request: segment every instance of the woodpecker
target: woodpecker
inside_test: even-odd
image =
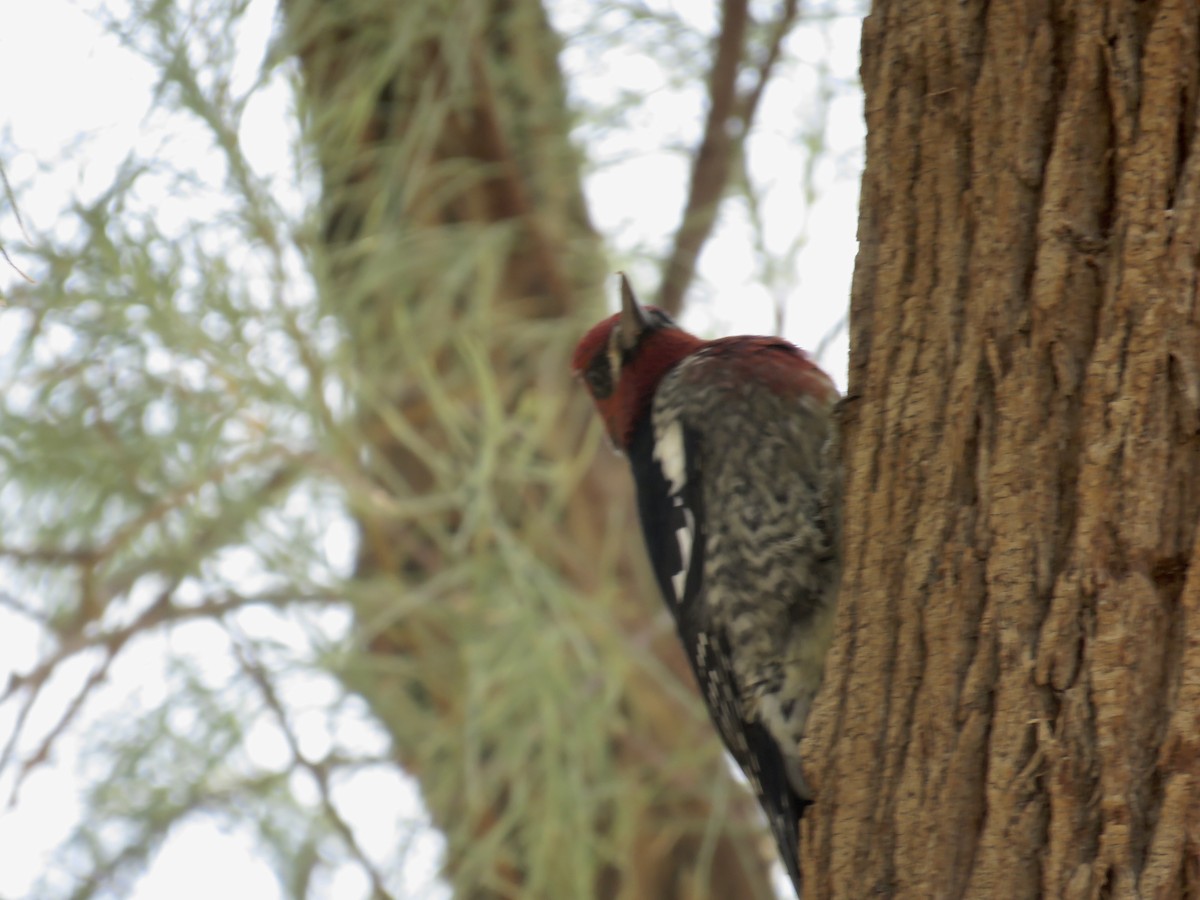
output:
[[[830,641],[839,563],[840,482],[836,460],[834,411],[839,395],[831,379],[802,351],[781,338],[744,335],[706,341],[682,330],[661,309],[640,305],[622,273],[622,311],[596,324],[578,343],[571,366],[590,392],[614,449],[628,457],[644,539],[655,576],[717,731],[758,797],[789,876],[799,894],[798,823],[812,797],[801,774],[798,746]]]

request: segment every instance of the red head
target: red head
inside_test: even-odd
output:
[[[627,280],[621,273],[622,311],[596,324],[582,339],[574,352],[572,371],[582,376],[615,447],[623,452],[627,449],[639,419],[649,413],[653,396],[660,380],[677,363],[704,345],[704,341],[682,330],[660,309],[639,305]]]

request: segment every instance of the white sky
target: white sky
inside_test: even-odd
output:
[[[17,153],[2,160],[12,183],[22,185],[21,214],[34,231],[53,231],[70,196],[90,197],[105,187],[130,148],[172,139],[172,159],[203,174],[213,164],[206,141],[191,145],[187,134],[165,136],[149,118],[154,71],[103,33],[88,12],[97,0],[0,2],[0,82],[6,86],[0,129]],[[791,133],[817,80],[816,71],[800,66],[792,79],[767,93],[759,119],[768,125],[750,147],[751,174],[770,187],[763,202],[770,246],[777,251],[807,226],[797,285],[786,293],[786,336],[810,351],[845,312],[855,249],[859,149],[863,138],[861,99],[853,92],[830,106],[830,158],[817,165],[818,201],[808,208],[800,175],[801,157]],[[130,895],[136,900],[282,897],[270,866],[259,857],[250,831],[226,827],[215,819],[197,818],[174,831]],[[594,223],[621,248],[641,242],[663,249],[679,218],[687,181],[677,155],[662,151],[625,152],[637,138],[621,131],[592,149],[596,156],[624,159],[596,170],[586,185]],[[80,813],[78,793],[79,736],[61,739],[55,759],[27,780],[15,809],[0,811],[0,898],[23,897],[43,872],[63,864],[52,853]],[[774,328],[776,297],[754,281],[756,267],[741,207],[728,207],[702,265],[685,324],[704,333],[768,332]],[[392,859],[418,811],[413,787],[390,771],[365,771],[338,790],[338,800],[373,860]],[[131,646],[112,675],[106,697],[155,704],[166,653],[189,654],[204,660],[211,649],[202,629]],[[262,93],[240,136],[251,162],[263,172],[287,172],[287,95],[278,84]],[[594,80],[574,83],[574,91],[593,99],[655,83],[659,71],[647,59],[614,53],[599,62],[571,44],[564,61],[570,72],[589,72]],[[824,30],[800,29],[792,45],[801,59],[829,58],[835,76],[849,83],[857,76],[859,21],[847,15]],[[666,90],[652,92],[633,117],[634,127],[696,139],[699,112]],[[35,628],[11,616],[0,616],[0,682],[31,667],[41,651]],[[273,0],[254,0],[245,21],[246,78],[253,77],[274,20]],[[444,896],[432,882],[438,839],[418,829],[411,838],[425,848],[411,854],[410,897]],[[53,721],[59,703],[86,677],[88,660],[81,660],[56,678],[28,726],[37,735]],[[339,899],[369,896],[364,872],[350,865],[336,871],[320,895]],[[0,205],[0,241],[21,266],[20,231],[4,203]],[[844,387],[847,339],[844,333],[827,348],[822,363]],[[249,749],[266,760],[283,753],[277,734],[265,728]],[[55,165],[82,133],[90,136],[85,162]],[[558,23],[569,30],[582,0],[560,0]],[[363,742],[380,740],[364,717],[338,727],[361,729]],[[305,740],[324,742],[326,724],[299,727]],[[711,17],[711,5],[679,1],[676,8]],[[0,708],[0,745],[12,723],[12,708]],[[8,293],[17,278],[0,265],[0,289]],[[8,343],[0,316],[0,355]],[[8,782],[0,772],[0,797],[7,796]],[[635,278],[653,279],[653,272],[634,269]]]

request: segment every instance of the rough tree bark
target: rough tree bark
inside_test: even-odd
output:
[[[1200,498],[1200,141],[1197,134],[1200,8],[1193,0],[1035,0],[1020,2],[876,0],[862,35],[868,140],[852,311],[851,399],[846,411],[846,567],[836,643],[807,741],[820,800],[801,837],[804,868],[812,897],[1200,897]]]
[[[558,45],[536,0],[493,0],[463,3],[286,0],[289,36],[302,64],[309,131],[323,174],[325,306],[339,323],[355,363],[366,486],[354,509],[362,534],[357,612],[373,658],[351,678],[391,732],[399,761],[419,778],[433,820],[448,835],[448,874],[459,897],[770,898],[754,806],[730,778],[702,709],[678,689],[691,680],[648,577],[632,514],[627,472],[611,453],[597,454],[591,411],[568,377],[570,347],[603,309],[598,293],[607,276],[581,200],[579,164],[567,140],[569,121],[557,61]],[[561,652],[562,668],[538,672],[530,659]],[[576,646],[554,649],[575,629],[586,638]],[[574,592],[579,608],[553,605]],[[556,692],[532,682],[564,679]],[[594,733],[590,747],[571,740]]]

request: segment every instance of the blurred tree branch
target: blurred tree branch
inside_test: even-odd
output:
[[[666,262],[657,304],[674,316],[681,311],[687,291],[693,280],[699,256],[715,225],[719,205],[729,186],[735,163],[752,128],[763,94],[781,54],[783,42],[796,22],[799,0],[784,0],[777,18],[768,30],[760,61],[753,62],[747,45],[748,19],[748,0],[723,0],[721,25],[709,81],[709,108],[702,140],[693,158],[689,191],[681,222],[676,232],[673,248]],[[752,73],[753,83],[749,90],[739,96],[737,88],[739,78],[746,72]]]
[[[361,607],[360,622],[391,622],[363,634],[374,655],[351,677],[392,731],[401,762],[421,779],[427,804],[449,839],[448,872],[459,896],[768,897],[770,892],[745,803],[732,818],[713,809],[714,783],[730,779],[702,712],[669,681],[689,676],[661,620],[636,542],[623,474],[603,457],[581,470],[595,449],[587,412],[566,378],[568,351],[595,312],[603,271],[583,203],[553,36],[535,1],[389,7],[292,1],[286,5],[291,38],[303,64],[312,131],[323,173],[329,264],[325,301],[350,333],[362,380],[382,390],[360,398],[360,429],[381,489],[409,496],[457,496],[445,509],[414,522],[360,512],[360,577],[395,579],[397,594],[442,582],[435,601],[403,616]],[[579,786],[560,796],[559,781]]]

